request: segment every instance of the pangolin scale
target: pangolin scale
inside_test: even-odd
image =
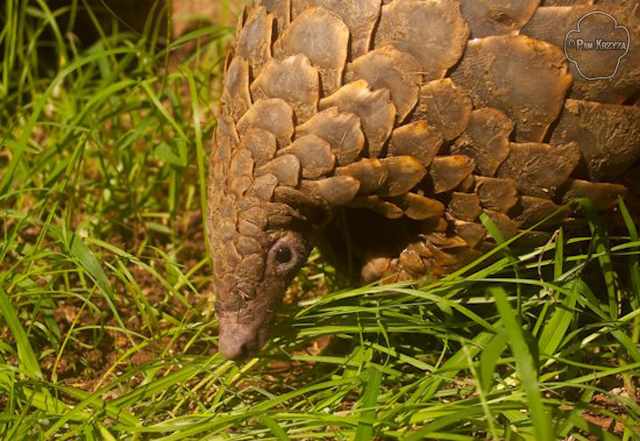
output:
[[[545,233],[575,214],[561,206],[575,198],[589,197],[598,210],[610,210],[622,196],[635,208],[640,191],[640,7],[637,1],[499,0],[258,0],[239,17],[236,45],[227,55],[222,102],[211,160],[209,190],[209,229],[220,330],[220,350],[227,358],[240,358],[258,349],[265,341],[286,287],[304,263],[312,247],[321,241],[344,254],[345,224],[365,281],[386,277],[409,279],[443,275],[477,258],[494,244],[479,219],[484,212],[507,239],[538,225],[528,238],[545,241]],[[619,39],[621,30],[605,14],[588,14],[603,10],[629,31],[629,51],[564,51],[565,37],[582,17],[583,35]],[[607,80],[589,81],[583,77],[609,75],[618,61],[616,74]],[[334,223],[337,211],[344,222]]]

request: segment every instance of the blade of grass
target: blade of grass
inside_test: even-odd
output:
[[[612,320],[618,318],[618,309],[619,299],[617,287],[617,278],[613,268],[613,264],[611,260],[611,253],[608,235],[598,215],[592,202],[588,199],[579,199],[578,201],[589,222],[589,227],[592,233],[595,250],[598,254],[597,258],[600,265],[605,282],[609,303],[609,315]]]
[[[206,169],[205,158],[203,146],[201,121],[199,101],[192,69],[187,71],[187,79],[191,98],[194,129],[195,129],[195,138],[197,158],[198,176],[200,192],[200,205],[203,225],[207,225],[207,200]],[[205,250],[209,250],[208,240],[208,235],[205,233]]]
[[[29,374],[33,379],[42,378],[42,373],[36,356],[27,334],[23,328],[17,313],[8,295],[0,285],[0,312],[4,317],[18,348],[18,355],[21,368]],[[0,278],[0,282],[3,282],[2,278]]]
[[[368,371],[369,378],[365,387],[364,396],[362,400],[362,407],[367,410],[361,411],[361,416],[363,419],[358,424],[355,436],[353,441],[368,441],[373,439],[373,423],[376,419],[376,415],[375,406],[377,405],[378,397],[382,380],[382,372],[374,367],[370,367]]]
[[[533,361],[530,354],[527,343],[516,318],[516,314],[509,304],[506,293],[502,287],[494,287],[489,289],[494,296],[498,310],[509,339],[509,344],[516,359],[516,365],[519,378],[526,395],[531,420],[538,440],[550,440],[554,439],[553,430],[550,424],[551,420],[547,411],[542,401],[542,397],[539,388],[537,374],[535,370]]]
[[[24,127],[21,135],[14,147],[13,155],[9,163],[4,172],[0,193],[5,193],[8,189],[11,183],[14,173],[22,158],[22,154],[26,151],[27,145],[33,134],[33,130],[37,123],[40,115],[54,90],[62,83],[65,78],[78,69],[105,56],[105,53],[100,52],[96,54],[92,54],[76,61],[61,71],[49,85],[43,94],[37,101]],[[111,51],[106,51],[107,54],[114,55],[125,54],[131,50],[127,48],[119,48]]]
[[[260,419],[263,423],[272,433],[278,441],[289,441],[290,439],[289,437],[280,425],[272,418],[268,416],[262,416]]]
[[[500,332],[491,339],[482,352],[480,358],[480,382],[482,389],[486,392],[490,391],[494,373],[499,360],[500,355],[503,353],[507,346],[507,334],[504,332]]]

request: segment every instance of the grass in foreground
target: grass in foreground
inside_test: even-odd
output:
[[[80,48],[56,20],[73,10],[48,10],[47,2],[8,0],[0,14],[2,55],[0,132],[0,438],[8,440],[68,439],[123,440],[385,439],[640,440],[638,392],[640,317],[640,239],[630,219],[627,236],[608,239],[596,216],[590,216],[591,236],[567,238],[561,232],[543,249],[519,256],[507,252],[508,242],[495,252],[493,264],[473,266],[419,290],[402,285],[349,289],[291,304],[262,357],[237,366],[216,354],[216,324],[208,309],[210,270],[202,227],[207,149],[215,124],[214,111],[222,57],[233,30],[211,25],[166,45],[154,20],[141,35],[117,27],[88,48]],[[316,255],[297,283],[297,291],[336,290],[331,271]]]

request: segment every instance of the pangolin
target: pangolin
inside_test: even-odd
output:
[[[359,261],[363,281],[389,276],[410,280],[441,276],[479,257],[494,243],[480,219],[489,219],[507,239],[536,226],[527,236],[534,241],[575,213],[560,209],[571,199],[587,196],[600,211],[614,208],[620,196],[633,203],[640,194],[640,5],[634,0],[258,0],[239,17],[236,42],[226,57],[222,99],[210,165],[208,222],[220,332],[219,350],[225,357],[238,360],[263,346],[286,288],[318,242],[333,250],[336,265]],[[615,41],[615,48],[582,51],[567,43],[569,31],[574,41]]]

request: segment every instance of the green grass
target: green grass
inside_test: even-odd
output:
[[[488,259],[417,290],[407,285],[371,286],[339,290],[332,271],[316,254],[295,284],[295,292],[335,291],[323,297],[303,296],[286,308],[272,340],[259,358],[237,365],[216,354],[217,330],[211,311],[210,268],[202,222],[205,203],[204,179],[215,117],[222,59],[234,30],[212,24],[169,44],[153,15],[140,35],[117,23],[90,47],[81,47],[58,22],[84,1],[70,2],[72,9],[49,10],[43,0],[7,0],[1,9],[0,146],[0,440],[249,440],[490,439],[523,440],[640,440],[638,392],[640,317],[640,242],[635,226],[621,204],[629,234],[611,238],[587,202],[583,205],[593,234],[569,238],[561,231],[545,248],[518,255],[504,242]]]

